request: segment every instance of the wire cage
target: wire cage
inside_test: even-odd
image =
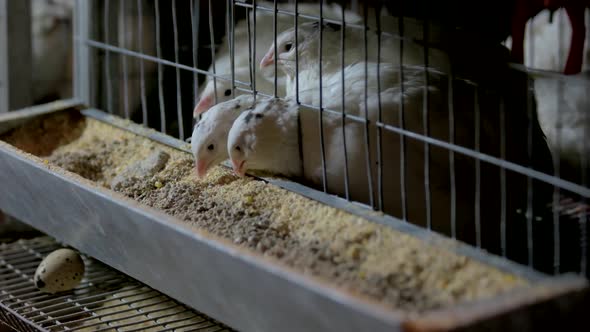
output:
[[[353,201],[360,201],[366,206],[549,273],[575,271],[587,276],[588,164],[588,106],[586,94],[568,91],[582,91],[588,83],[587,74],[563,75],[560,70],[565,62],[566,16],[563,10],[557,11],[552,26],[541,14],[528,25],[526,66],[510,63],[507,49],[500,45],[511,34],[504,23],[511,21],[509,4],[500,5],[489,17],[476,22],[457,18],[452,5],[420,10],[421,6],[391,4],[379,1],[326,3],[239,1],[136,1],[106,1],[79,3],[74,16],[81,22],[90,22],[77,30],[75,45],[77,55],[76,95],[96,107],[132,120],[183,140],[189,138],[193,123],[190,110],[202,99],[206,84],[214,83],[214,104],[245,93],[278,98],[294,98],[307,113],[303,126],[317,126],[315,142],[302,141],[303,153],[317,146],[320,168],[316,181],[303,181],[315,189]],[[311,60],[297,58],[290,91],[284,92],[285,75],[276,61],[270,76],[264,77],[258,63],[273,42],[285,29],[318,21],[318,52],[311,56],[316,63],[329,62],[338,69],[308,64]],[[541,45],[541,38],[555,38],[560,53],[553,57],[542,49],[535,52],[535,41]],[[364,76],[349,84],[344,77],[353,74],[347,66],[356,61]],[[340,134],[330,151],[327,125],[340,121],[329,129]],[[359,110],[354,110],[347,94],[359,93]],[[335,92],[318,87],[323,75]],[[579,140],[572,145],[567,126],[571,125]],[[300,71],[315,75],[311,82],[300,77]],[[566,98],[576,98],[577,106],[566,106]],[[330,163],[342,154],[337,165]],[[558,60],[542,62],[551,56]],[[378,108],[366,104],[378,102]],[[574,125],[567,117],[575,116]],[[551,27],[540,31],[543,24]]]
[[[96,0],[30,0],[60,5],[74,42],[64,44],[72,59],[71,76],[66,65],[48,62],[32,69],[57,68],[64,85],[52,96],[38,97],[38,104],[56,97],[60,100],[0,121],[0,134],[29,118],[62,109],[81,107],[83,115],[184,151],[193,131],[215,105],[249,95],[258,104],[284,103],[297,114],[291,126],[297,149],[266,144],[289,165],[301,165],[287,180],[251,173],[275,185],[370,220],[416,235],[426,242],[439,243],[438,233],[455,240],[456,252],[534,281],[543,280],[536,271],[557,275],[572,272],[588,278],[587,228],[590,191],[588,183],[589,120],[587,52],[584,48],[581,69],[570,73],[574,41],[580,37],[578,21],[568,20],[567,9],[556,8],[527,15],[523,55],[518,55],[521,0],[503,1],[484,10],[468,1],[328,1]],[[344,318],[329,328],[353,329],[361,322],[378,328],[398,326],[403,319],[392,318],[314,286],[243,252],[176,228],[171,216],[141,207],[70,179],[44,177],[55,169],[43,169],[10,151],[0,150],[11,171],[19,166],[44,178],[36,186],[51,185],[70,195],[79,211],[55,201],[60,210],[73,213],[65,223],[80,226],[78,218],[96,218],[96,233],[82,227],[84,234],[60,226],[59,222],[34,224],[47,233],[71,241],[104,261],[177,299],[191,304],[217,318],[225,317],[252,330],[275,330],[286,316],[294,326],[326,327],[325,318],[301,319],[311,314],[306,307],[291,314],[279,312],[282,306],[307,303],[335,305],[327,314]],[[154,268],[132,261],[128,257],[156,254],[160,268],[176,268],[191,258],[187,250],[215,264],[198,278],[209,286],[180,286],[163,279]],[[153,248],[142,248],[153,234],[179,257],[170,258]],[[127,246],[100,233],[105,225],[112,234],[137,235]],[[264,284],[270,293],[285,290],[284,299],[253,299]],[[251,290],[236,286],[243,271],[261,280],[252,281]],[[48,193],[18,192],[33,203]],[[532,298],[514,296],[502,303],[525,303]],[[216,297],[229,294],[245,302],[229,303]],[[21,204],[6,193],[1,206]],[[264,308],[277,311],[275,317],[259,317]],[[246,119],[263,119],[255,108]],[[34,211],[21,216],[42,220]],[[126,229],[114,220],[119,218],[129,223]],[[511,260],[538,271],[523,270]],[[254,301],[260,311],[248,310]],[[109,115],[132,121],[122,123]],[[88,238],[104,245],[87,244]],[[142,131],[139,125],[156,131]],[[217,278],[231,285],[220,285]],[[115,249],[124,250],[123,258]]]
[[[4,243],[0,249],[1,274],[0,319],[19,331],[209,331],[232,331],[226,327],[178,303],[156,291],[91,259],[85,259],[86,274],[80,285],[71,291],[59,294],[45,294],[34,287],[33,275],[38,265],[46,254],[62,247],[50,237],[37,237],[32,239],[22,240],[8,244]]]

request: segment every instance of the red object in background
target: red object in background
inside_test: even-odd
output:
[[[535,16],[542,10],[547,9],[554,11],[560,8],[564,8],[568,16],[572,30],[572,35],[570,43],[570,49],[564,72],[567,75],[580,73],[582,69],[583,59],[583,54],[586,31],[584,15],[585,8],[590,7],[590,0],[516,0],[515,9],[513,15],[511,31],[512,35],[512,60],[518,63],[523,63],[524,59],[524,37],[526,24],[529,19]]]

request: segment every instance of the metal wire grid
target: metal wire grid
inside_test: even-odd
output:
[[[102,89],[106,101],[102,106],[112,113],[119,112],[113,101],[113,59],[114,55],[120,57],[124,99],[122,116],[132,118],[126,96],[127,58],[137,59],[141,66],[141,122],[147,126],[151,106],[146,99],[144,63],[157,64],[157,111],[159,115],[159,130],[185,140],[192,104],[182,100],[182,73],[189,73],[193,101],[198,99],[196,92],[204,76],[212,77],[215,86],[218,80],[233,82],[231,94],[248,92],[268,96],[257,90],[255,76],[257,64],[252,61],[256,56],[256,14],[251,23],[248,17],[248,36],[253,39],[248,48],[250,63],[250,83],[235,79],[234,25],[238,9],[273,12],[273,35],[276,42],[278,14],[292,16],[294,25],[298,26],[300,17],[318,21],[321,25],[326,22],[364,30],[364,59],[368,59],[367,30],[367,3],[351,2],[351,8],[364,7],[364,24],[344,24],[344,6],[341,20],[325,18],[320,5],[319,16],[298,13],[298,1],[294,1],[295,12],[279,9],[275,0],[273,8],[261,6],[255,1],[236,1],[216,2],[200,0],[161,2],[156,0],[154,4],[155,34],[155,55],[142,48],[144,27],[139,23],[136,30],[139,37],[138,47],[122,42],[114,43],[111,37],[113,26],[112,15],[119,15],[123,31],[128,29],[123,18],[130,11],[120,2],[119,12],[113,11],[112,1],[104,0],[93,7],[98,17],[102,17],[102,40],[95,34],[76,37],[77,47],[86,46],[103,52],[105,86],[96,86],[97,78],[90,78],[91,91]],[[506,113],[502,98],[498,112],[500,127],[500,156],[481,153],[479,143],[481,129],[479,103],[480,87],[477,83],[458,76],[451,70],[448,76],[449,141],[433,137],[429,134],[429,90],[424,88],[422,113],[423,117],[422,131],[409,130],[405,126],[403,96],[400,101],[399,125],[395,126],[382,121],[382,112],[380,108],[378,121],[372,123],[368,118],[366,108],[363,115],[346,114],[344,103],[339,111],[323,107],[320,87],[319,105],[302,104],[299,99],[299,75],[295,77],[296,99],[303,107],[317,111],[320,130],[320,144],[323,170],[322,189],[328,193],[323,131],[323,113],[339,116],[343,125],[342,134],[344,138],[344,123],[355,122],[364,125],[363,139],[366,145],[378,144],[378,164],[382,165],[381,161],[382,131],[398,134],[400,138],[400,171],[402,219],[410,221],[408,217],[406,192],[416,188],[407,188],[405,152],[408,140],[422,141],[424,148],[424,186],[426,213],[426,228],[431,229],[432,212],[429,149],[440,148],[448,151],[450,170],[450,236],[457,239],[457,190],[455,184],[460,174],[456,174],[455,164],[457,156],[468,157],[475,161],[474,216],[476,247],[482,247],[481,202],[481,168],[484,164],[498,167],[500,174],[500,254],[507,257],[507,193],[507,173],[524,175],[527,179],[527,192],[526,207],[520,212],[526,219],[526,233],[522,241],[526,243],[527,257],[524,263],[534,266],[534,239],[533,182],[537,181],[553,186],[553,260],[554,272],[560,272],[561,241],[559,232],[564,214],[571,210],[562,206],[563,197],[577,197],[573,203],[584,211],[590,192],[587,182],[587,156],[582,155],[582,172],[579,183],[559,177],[559,160],[554,161],[555,174],[549,174],[506,159],[506,138],[509,128],[505,127]],[[465,147],[454,141],[457,129],[453,90],[458,80],[473,87],[475,100],[473,105],[475,138],[474,148]],[[399,19],[398,35],[383,32],[378,18],[376,31],[399,40],[399,71],[402,95],[404,90],[404,70],[407,66],[401,61],[405,45],[421,41],[404,33],[404,21]],[[579,235],[579,273],[587,274],[587,229],[588,213],[578,213]],[[222,35],[226,36],[231,62],[231,79],[216,72],[215,63],[217,50]],[[179,44],[179,18],[181,13],[189,13],[191,62],[181,61],[180,51],[186,44]],[[371,167],[367,167],[368,190],[370,194],[370,208],[383,209],[382,177],[385,171],[380,165],[377,171],[377,195],[373,192]],[[560,74],[547,71],[536,70],[520,65],[511,65],[515,70],[546,77],[563,78]],[[169,42],[162,22],[164,18],[161,8],[166,8],[172,19],[172,38]],[[534,118],[532,79],[528,79],[527,115],[529,119]],[[176,111],[177,130],[171,133],[168,125],[170,104]],[[533,154],[532,121],[528,123],[528,160]],[[345,198],[350,199],[348,161],[345,157]],[[376,144],[369,135],[369,125],[375,125],[378,131]],[[429,22],[425,20],[421,40],[428,40]],[[137,15],[145,15],[145,6],[137,0]],[[271,97],[277,97],[277,66],[275,61],[274,93]],[[437,48],[422,42],[425,46],[424,63],[428,67],[428,47]],[[174,69],[174,79],[166,79],[165,68]],[[173,59],[165,57],[164,52],[168,47],[174,50]],[[320,44],[318,57],[321,62],[323,47],[320,27]],[[345,29],[341,29],[341,47],[344,51]],[[424,70],[424,81],[428,83],[431,70]],[[170,103],[167,91],[173,91],[176,100]],[[370,157],[367,149],[365,160],[368,166]],[[323,70],[318,65],[320,82]],[[213,63],[210,72],[204,68]],[[342,73],[342,87],[346,83]],[[343,150],[347,151],[345,138]],[[299,42],[295,37],[295,49]],[[300,63],[296,57],[296,69]]]
[[[37,290],[33,281],[33,275],[38,265],[45,256],[61,246],[49,237],[40,237],[28,240],[22,240],[9,244],[0,244],[0,319],[10,326],[21,331],[196,331],[211,332],[231,330],[217,322],[182,305],[160,293],[100,263],[85,257],[86,272],[81,284],[72,291],[50,295]]]

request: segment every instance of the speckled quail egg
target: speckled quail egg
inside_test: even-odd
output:
[[[61,292],[70,290],[76,287],[80,282],[84,274],[85,268],[84,263],[81,257],[76,251],[69,249],[59,249],[54,251],[42,260],[37,269],[34,275],[34,281],[37,288],[44,292],[51,293]]]

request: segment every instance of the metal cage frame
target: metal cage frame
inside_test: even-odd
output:
[[[441,247],[525,278],[536,285],[532,291],[464,305],[439,311],[417,318],[407,317],[399,312],[387,312],[375,305],[358,300],[329,286],[293,272],[208,235],[191,232],[176,220],[160,211],[142,206],[121,196],[68,175],[58,174],[42,165],[38,159],[27,156],[4,144],[0,144],[0,165],[9,171],[0,175],[0,180],[16,188],[14,193],[0,193],[0,207],[30,224],[129,275],[232,326],[254,331],[339,329],[343,331],[363,329],[378,330],[446,330],[487,326],[512,326],[523,320],[528,321],[528,328],[550,323],[543,310],[554,310],[556,321],[567,322],[573,326],[583,323],[583,314],[577,311],[587,298],[587,282],[581,278],[566,276],[551,278],[480,250],[460,243],[450,249],[445,244]],[[155,63],[159,69],[165,66],[175,69],[177,86],[180,69],[190,73],[196,83],[201,75],[212,75],[206,70],[180,63],[176,33],[174,41],[175,61],[146,54],[93,39],[98,23],[92,15],[105,12],[94,1],[77,1],[74,14],[74,99],[58,101],[0,117],[0,133],[40,115],[64,110],[81,109],[83,115],[116,125],[116,121],[106,111],[92,108],[98,97],[92,86],[93,77],[98,77],[97,50]],[[375,211],[373,206],[362,206],[328,194],[288,180],[263,179],[275,185],[390,227],[435,245],[448,242],[446,238],[422,228]],[[447,150],[451,155],[460,154],[561,187],[585,197],[590,197],[590,189],[502,159],[418,133],[380,123],[379,128]],[[184,151],[182,124],[177,131],[181,140],[159,133],[146,133],[137,125],[129,125],[125,129]],[[21,200],[30,204],[52,202],[51,211],[59,211],[63,217],[60,221],[52,214],[49,223],[42,211],[26,211]],[[159,270],[178,272],[177,280],[171,282],[145,263],[150,256],[155,258]],[[227,22],[233,21],[236,7],[254,6],[240,1],[228,0]],[[216,262],[208,269],[182,265],[195,258],[201,261]],[[40,189],[49,185],[67,198],[68,204]],[[161,234],[157,240],[165,249],[145,246],[151,234]],[[203,7],[194,4],[204,1],[191,0],[191,18]],[[182,97],[178,88],[176,96],[178,102],[176,112],[181,113]],[[241,279],[245,273],[252,281],[245,290]],[[277,298],[256,298],[261,292],[267,292]],[[320,111],[340,113],[340,111],[305,105]],[[367,122],[363,117],[345,116],[353,120]],[[216,37],[211,30],[210,43],[215,44]],[[240,90],[239,83],[234,81],[233,92]],[[192,28],[193,42],[199,41]],[[278,12],[276,8],[256,8]],[[83,220],[93,220],[95,224],[89,225]],[[177,19],[173,0],[173,18]],[[214,59],[214,45],[209,45]],[[531,73],[528,68],[515,67]],[[559,75],[538,71],[544,75]],[[25,182],[26,188],[17,187]],[[264,316],[271,311],[272,317]]]
[[[156,56],[138,51],[115,42],[109,42],[113,37],[112,27],[105,28],[107,15],[121,14],[123,10],[107,0],[103,3],[95,2],[78,2],[76,9],[75,50],[76,54],[75,87],[74,96],[87,105],[94,105],[100,97],[96,91],[103,83],[94,84],[94,89],[91,82],[96,82],[102,75],[106,75],[107,107],[111,107],[113,98],[109,92],[112,88],[113,76],[109,77],[110,70],[105,68],[105,73],[97,73],[95,69],[113,67],[114,55],[119,55],[123,73],[123,88],[126,89],[127,75],[126,66],[131,61],[150,62],[158,65],[159,110],[161,122],[160,131],[166,133],[166,116],[174,112],[170,109],[166,110],[163,101],[163,68],[174,70],[174,79],[170,78],[167,84],[176,84],[176,117],[178,121],[177,132],[169,133],[183,140],[187,137],[188,120],[181,108],[189,103],[186,98],[182,99],[180,74],[184,72],[192,75],[196,100],[196,86],[202,82],[203,76],[213,77],[214,85],[217,80],[232,80],[232,96],[239,92],[251,92],[256,91],[256,95],[266,96],[256,89],[256,82],[243,82],[235,79],[233,25],[229,22],[236,22],[236,11],[241,10],[257,10],[274,14],[273,29],[275,41],[277,33],[276,28],[277,23],[276,14],[293,16],[294,25],[300,24],[298,19],[303,18],[336,24],[343,24],[339,20],[323,18],[320,11],[319,15],[307,15],[278,9],[276,2],[274,8],[268,8],[257,4],[239,0],[230,0],[214,4],[212,1],[194,0],[185,3],[191,8],[192,65],[179,62],[179,48],[178,15],[175,1],[170,2],[174,36],[173,41],[169,41],[167,45],[174,48],[173,61],[162,57],[163,42],[159,36],[162,28],[158,21],[164,18],[158,9],[159,2],[155,2],[156,10]],[[554,190],[552,205],[554,206],[552,220],[554,229],[553,242],[553,260],[554,272],[559,273],[561,244],[559,237],[559,225],[565,220],[578,219],[580,240],[579,257],[579,271],[583,276],[590,272],[587,268],[588,255],[587,236],[587,223],[590,215],[586,212],[567,215],[571,209],[562,208],[563,192],[579,195],[578,205],[584,209],[586,199],[590,197],[590,188],[582,183],[576,183],[559,177],[559,158],[551,165],[557,172],[555,176],[536,169],[507,160],[502,157],[480,152],[477,145],[472,149],[454,142],[454,124],[453,107],[449,107],[449,141],[429,136],[426,123],[425,132],[418,132],[381,121],[375,123],[379,139],[383,131],[399,135],[401,147],[400,156],[401,165],[400,178],[402,189],[402,220],[407,220],[405,195],[407,191],[404,178],[404,142],[410,139],[424,144],[424,176],[427,180],[430,176],[429,149],[442,148],[449,153],[451,200],[450,233],[445,235],[456,238],[456,184],[457,175],[454,166],[455,160],[460,157],[471,158],[476,164],[476,183],[474,204],[476,209],[474,225],[476,234],[473,245],[481,247],[482,228],[480,218],[480,203],[481,189],[479,185],[482,165],[490,165],[500,169],[503,198],[500,198],[503,210],[499,226],[501,230],[500,239],[502,251],[498,253],[506,258],[506,230],[507,226],[506,215],[506,173],[512,173],[527,177],[527,202],[523,212],[526,222],[526,257],[522,263],[533,267],[533,229],[535,224],[532,201],[533,181],[553,186]],[[322,114],[328,114],[342,118],[342,122],[356,122],[364,127],[363,140],[369,145],[368,127],[370,122],[366,114],[358,116],[347,113],[343,110],[334,110],[323,107],[321,93],[320,89],[320,105],[299,104],[304,108],[312,110],[318,114],[319,125],[322,129]],[[231,60],[231,74],[229,78],[216,73],[214,64],[211,72],[201,68],[216,61],[215,48],[219,45],[220,25],[225,32]],[[371,174],[372,170],[368,166],[367,173],[370,200],[367,207],[368,211],[381,209],[382,201],[382,167],[378,168],[378,174]],[[511,64],[512,69],[525,74],[564,79],[563,75],[549,71],[532,69],[521,65]],[[424,20],[421,32],[427,45],[433,40],[441,43],[445,41],[436,31],[429,29],[429,22]],[[320,128],[321,159],[323,171],[321,191],[328,195],[323,130]],[[429,181],[424,180],[426,215],[425,227],[431,230],[431,202]],[[399,20],[399,34],[392,37],[403,43],[422,43],[415,35],[404,36],[404,23]],[[345,198],[349,199],[349,168],[345,157]],[[143,124],[147,125],[147,115],[144,86],[141,99]],[[455,75],[451,69],[448,80],[462,80],[478,89],[478,84]],[[123,103],[119,108],[124,109],[121,115],[129,118],[128,101],[124,90]],[[424,94],[423,118],[427,119],[429,110],[428,99],[428,89]],[[288,186],[289,189],[308,196],[309,189],[302,186]],[[202,37],[203,33],[198,30],[205,25],[209,39],[203,45]],[[102,28],[98,28],[98,22],[91,17],[97,14],[105,19]],[[532,86],[529,78],[528,86],[527,106],[532,99]],[[507,128],[501,128],[501,145],[505,146]],[[256,43],[256,19],[251,24],[253,42]],[[347,23],[345,27],[355,29],[364,29],[363,24],[351,24]],[[96,52],[104,52],[104,62],[99,65]],[[198,60],[199,56],[207,55],[207,46],[211,51],[210,59]],[[377,178],[377,194],[372,187],[372,178]],[[106,40],[99,40],[93,37],[98,33],[103,33]],[[500,106],[500,119],[506,119],[504,108]],[[278,75],[275,75],[275,94],[266,97],[277,97],[276,84]],[[212,18],[215,13],[220,22],[214,25]],[[256,67],[251,64],[252,80],[255,76]],[[381,138],[371,144],[376,144],[380,152]],[[424,70],[424,79],[428,82],[429,72]],[[476,137],[479,137],[480,126],[476,126]],[[140,23],[136,31],[141,35],[142,27]],[[528,107],[528,115],[531,120],[532,107]],[[381,166],[381,155],[378,151],[377,160]],[[299,88],[294,98],[299,102]],[[367,55],[366,36],[365,38],[365,59]],[[365,161],[369,163],[368,148]],[[582,180],[587,178],[583,168]],[[297,74],[295,81],[298,87],[299,78]],[[475,105],[477,119],[479,106]],[[344,140],[344,153],[346,153],[346,140]],[[322,40],[320,35],[320,51],[322,48]],[[453,81],[449,89],[452,95]],[[384,35],[392,35],[386,32],[380,32]],[[436,44],[432,48],[441,47]],[[144,75],[142,66],[142,81]],[[317,198],[317,192],[312,195]]]

